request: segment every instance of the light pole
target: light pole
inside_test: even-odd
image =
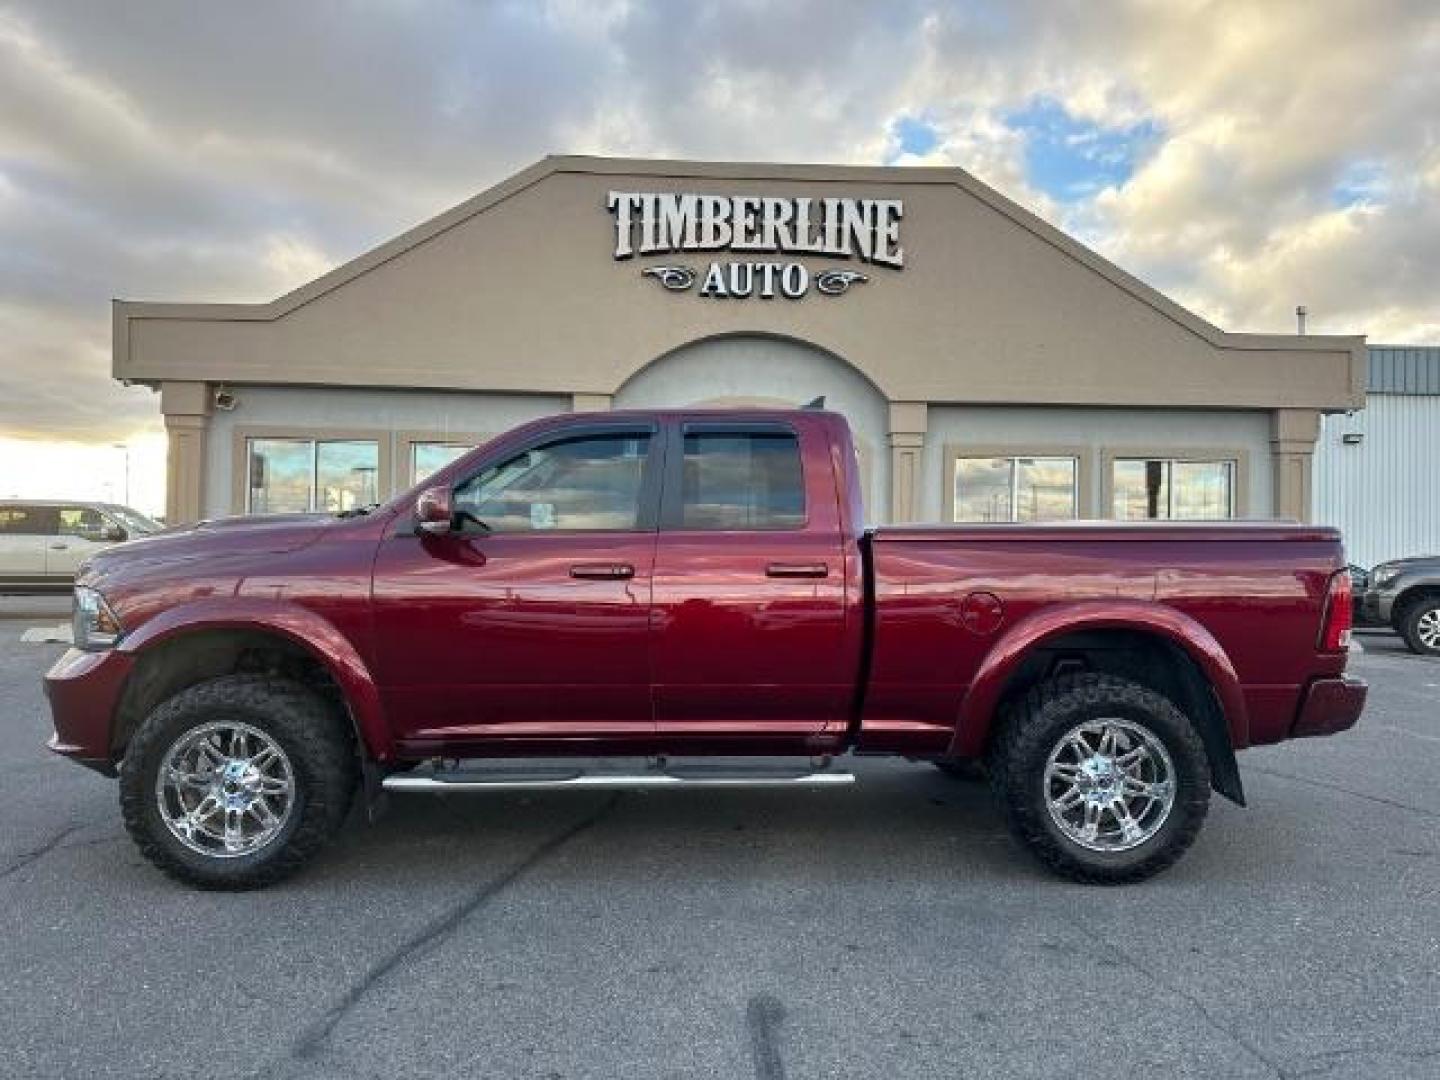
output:
[[[130,504],[130,449],[128,444],[121,443],[113,444],[113,448],[122,450],[124,454],[124,468],[125,472],[124,487],[124,505],[128,507]]]
[[[357,505],[362,506],[367,506],[376,502],[377,478],[378,468],[374,466],[358,466],[351,469],[358,476],[361,488]]]

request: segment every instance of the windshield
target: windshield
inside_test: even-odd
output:
[[[161,524],[131,508],[117,505],[109,505],[105,507],[107,513],[130,532],[135,534],[148,535],[159,531],[163,528]]]

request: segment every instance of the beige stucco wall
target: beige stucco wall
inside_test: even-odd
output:
[[[731,334],[775,335],[814,344],[860,371],[892,405],[888,447],[896,516],[907,516],[905,492],[923,471],[925,404],[1014,404],[1263,409],[1285,418],[1363,403],[1363,339],[1226,334],[1203,322],[958,170],[709,164],[552,158],[276,302],[253,305],[116,304],[115,377],[147,382],[426,388],[576,395],[583,404],[605,403],[649,363],[691,342]],[[667,291],[640,270],[661,263],[683,263],[704,270],[708,252],[615,261],[613,220],[605,205],[610,190],[904,199],[903,271],[816,256],[714,253],[716,259],[800,260],[814,271],[839,265],[862,269],[871,280],[838,297],[720,300]],[[1277,418],[1279,503],[1300,505],[1286,495],[1308,465],[1291,433],[1305,426]]]

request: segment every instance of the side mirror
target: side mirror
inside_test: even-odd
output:
[[[454,526],[454,520],[451,497],[451,489],[447,486],[442,485],[425,489],[417,498],[415,506],[415,516],[418,529],[431,534],[442,534],[450,532]]]
[[[119,543],[128,540],[128,533],[123,527],[116,525],[111,525],[106,528],[103,533],[103,541],[111,543]]]

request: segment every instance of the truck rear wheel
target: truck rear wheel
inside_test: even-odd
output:
[[[1208,811],[1210,780],[1205,748],[1190,721],[1168,698],[1146,687],[1114,676],[1090,673],[1057,678],[1034,687],[1007,714],[992,748],[990,774],[1012,831],[1043,863],[1062,876],[1085,883],[1118,884],[1145,880],[1175,863],[1194,841]]]
[[[146,858],[169,875],[194,886],[211,889],[245,889],[266,886],[294,872],[335,833],[345,818],[356,788],[357,768],[353,745],[342,720],[327,702],[300,684],[261,675],[233,675],[198,684],[165,701],[146,718],[128,746],[120,771],[120,798],[125,825]]]

